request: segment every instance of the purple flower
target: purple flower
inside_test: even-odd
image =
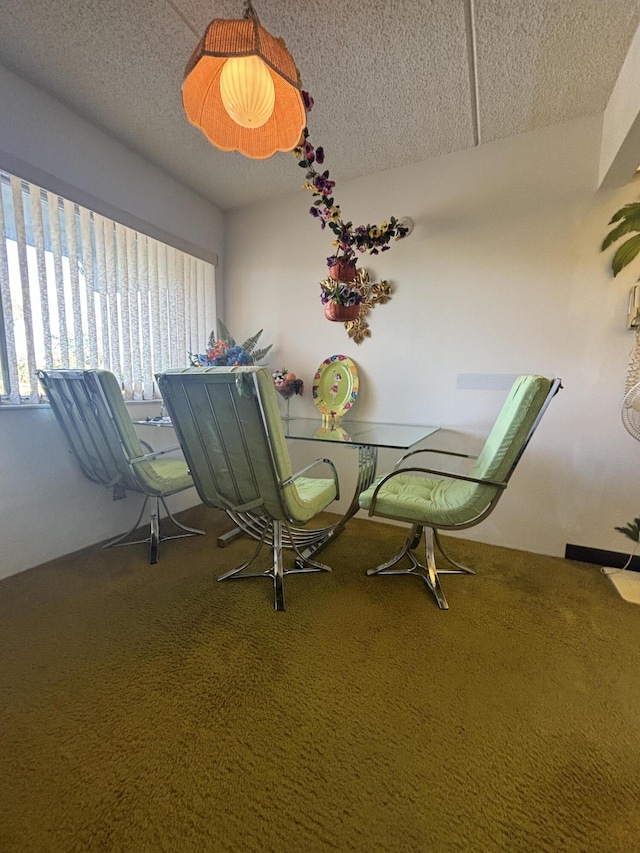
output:
[[[335,185],[335,182],[328,179],[328,172],[316,175],[313,180],[313,184],[318,192],[324,195],[328,195]]]
[[[320,165],[324,163],[324,151],[323,147],[319,146],[315,151],[316,161]]]
[[[315,157],[314,148],[312,144],[306,141],[304,142],[303,149],[303,154],[305,158],[309,164],[313,163]]]
[[[314,100],[310,94],[302,89],[301,93],[305,110],[308,114],[310,112],[314,104]]]

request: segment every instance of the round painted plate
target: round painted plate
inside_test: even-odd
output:
[[[322,362],[315,375],[312,392],[313,401],[321,415],[325,417],[338,418],[351,409],[355,402],[357,396],[359,384],[356,366],[350,358],[343,355],[333,355]]]

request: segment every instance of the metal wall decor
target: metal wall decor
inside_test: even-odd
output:
[[[360,291],[363,297],[360,306],[359,316],[355,319],[344,323],[349,337],[357,344],[361,344],[365,339],[371,337],[371,331],[366,317],[375,306],[387,303],[391,298],[391,286],[385,279],[377,283],[372,283],[368,271],[358,267],[357,275],[353,283]],[[328,279],[320,284],[329,284]]]

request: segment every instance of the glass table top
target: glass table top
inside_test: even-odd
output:
[[[320,440],[337,442],[354,446],[371,446],[395,449],[407,449],[427,437],[438,431],[439,426],[365,422],[347,419],[332,423],[323,421],[318,418],[292,418],[283,420],[284,436],[293,439],[316,441]],[[143,420],[134,420],[133,423],[140,426],[173,427],[170,418],[160,416]]]
[[[347,419],[332,424],[315,418],[291,418],[283,421],[285,436],[292,439],[333,441],[358,446],[372,446],[396,449],[407,449],[423,439],[438,431],[439,427],[426,425],[400,424],[364,422]]]

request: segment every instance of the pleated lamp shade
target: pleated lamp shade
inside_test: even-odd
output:
[[[263,28],[256,17],[240,19],[213,19],[187,64],[182,89],[183,104],[188,120],[202,131],[213,145],[225,151],[239,151],[252,159],[265,159],[280,151],[290,151],[299,143],[306,119],[298,70],[282,39],[276,39]]]

